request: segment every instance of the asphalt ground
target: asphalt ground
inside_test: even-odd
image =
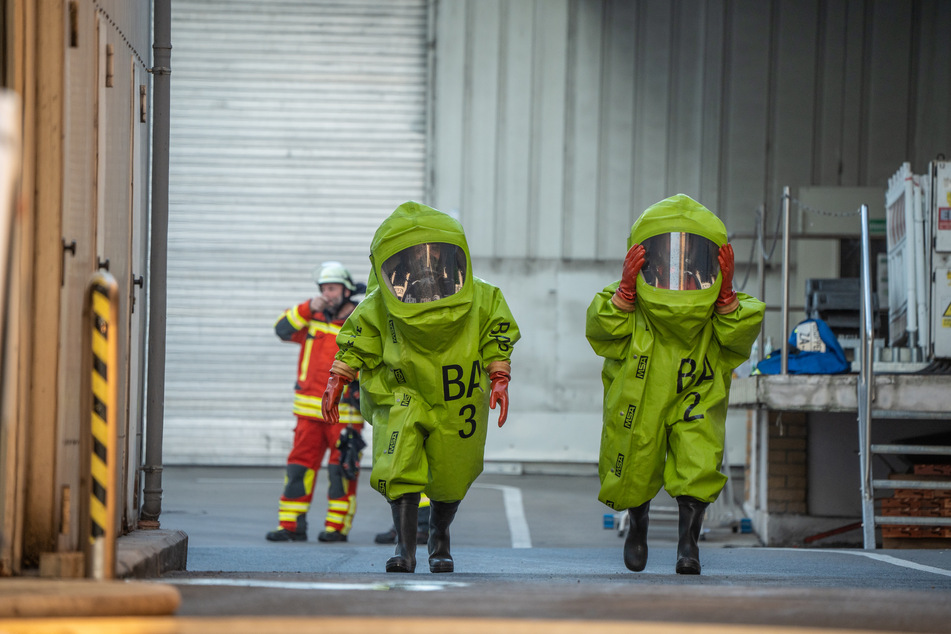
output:
[[[364,546],[381,549],[383,559],[391,555],[392,548],[375,545],[374,536],[389,529],[393,522],[387,501],[368,485],[367,474],[361,472],[354,523],[346,544],[316,543],[326,509],[326,472],[321,470],[315,487],[314,502],[308,517],[310,537],[306,543],[269,543],[263,536],[277,526],[277,505],[283,486],[283,469],[253,468],[166,467],[163,476],[162,528],[180,529],[189,535],[189,570],[206,569],[202,557],[207,547],[213,554],[226,547],[254,547],[279,562],[287,551],[294,560],[302,554],[287,547],[313,546],[317,561],[321,552]],[[603,547],[621,552],[623,541],[616,530],[604,528],[605,514],[615,518],[613,511],[597,500],[599,485],[597,475],[508,475],[491,472],[491,466],[476,481],[460,505],[451,529],[454,554],[473,547],[525,549]],[[710,509],[701,547],[760,546],[757,536],[733,531],[731,523],[739,523],[740,508],[727,508],[726,495]],[[677,544],[676,502],[662,492],[652,503],[649,543],[660,545]]]
[[[363,481],[358,494],[358,508],[349,542],[328,544],[315,541],[324,509],[325,473],[320,474],[308,542],[268,543],[263,535],[276,526],[276,511],[283,480],[283,469],[167,467],[163,474],[162,532],[188,534],[187,570],[167,573],[152,581],[127,584],[141,595],[175,590],[180,601],[163,617],[152,612],[118,611],[101,595],[93,612],[59,612],[60,618],[3,619],[4,588],[0,585],[0,632],[251,632],[286,631],[463,632],[580,631],[594,627],[599,632],[747,632],[840,631],[951,632],[951,553],[947,550],[763,549],[755,535],[734,531],[736,509],[715,506],[701,545],[702,575],[675,575],[676,523],[673,501],[661,495],[654,501],[649,536],[650,555],[646,571],[634,574],[623,567],[619,531],[603,529],[606,509],[597,499],[597,476],[483,474],[463,502],[451,530],[456,573],[431,575],[421,547],[416,574],[387,574],[382,569],[394,546],[374,544],[372,536],[390,527],[389,506]],[[69,586],[50,587],[49,594],[69,598]]]
[[[648,566],[642,573],[631,573],[622,564],[623,539],[617,529],[605,529],[605,515],[615,517],[597,498],[597,475],[511,475],[483,473],[460,506],[451,530],[455,573],[430,574],[422,547],[414,575],[386,574],[383,568],[394,546],[374,544],[373,537],[391,526],[389,505],[363,481],[358,492],[358,508],[347,544],[316,542],[324,509],[325,473],[319,474],[308,542],[270,543],[263,536],[276,525],[276,508],[283,481],[282,469],[169,468],[164,477],[163,527],[180,529],[189,535],[187,571],[162,576],[183,594],[178,615],[185,617],[276,614],[319,617],[480,618],[530,619],[717,624],[907,631],[951,631],[951,551],[866,551],[859,549],[778,549],[762,547],[756,535],[735,530],[743,513],[723,499],[711,508],[701,545],[701,576],[675,575],[677,530],[676,502],[663,493],[652,502]]]

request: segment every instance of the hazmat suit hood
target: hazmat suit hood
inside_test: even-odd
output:
[[[462,225],[449,215],[422,204],[411,201],[399,206],[378,228],[372,240],[370,257],[374,276],[387,311],[393,320],[410,336],[431,341],[444,341],[453,337],[464,322],[472,303],[474,284],[469,250]],[[384,268],[389,259],[413,246],[427,244],[452,245],[460,249],[465,261],[462,284],[453,293],[435,300],[418,303],[406,303],[397,296],[392,285],[385,282],[388,278]]]
[[[643,310],[652,326],[660,332],[687,342],[701,331],[712,315],[722,281],[722,274],[717,272],[716,281],[706,288],[694,290],[672,290],[651,286],[640,273],[636,281],[636,304],[639,310]],[[711,241],[718,247],[727,243],[728,238],[725,226],[719,218],[700,203],[683,194],[677,194],[648,207],[633,224],[627,244],[629,250],[634,243],[643,244],[648,238],[674,232],[688,233],[698,235]]]

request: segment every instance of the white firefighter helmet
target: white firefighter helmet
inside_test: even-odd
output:
[[[315,283],[319,286],[326,283],[339,283],[352,292],[357,291],[357,286],[353,281],[351,274],[343,264],[337,261],[326,261],[321,266],[314,269],[313,276]]]

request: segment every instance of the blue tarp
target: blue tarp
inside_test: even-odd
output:
[[[797,325],[789,337],[788,374],[834,374],[850,372],[851,367],[835,335],[824,321],[817,319],[807,319]],[[775,350],[757,365],[754,374],[779,374],[781,370],[781,350]]]

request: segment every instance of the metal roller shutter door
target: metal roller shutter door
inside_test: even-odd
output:
[[[310,271],[325,259],[344,261],[358,280],[367,280],[369,242],[380,221],[402,201],[423,199],[426,168],[427,54],[428,5],[426,0],[328,1],[175,0],[173,8],[167,342],[164,457],[167,464],[280,465],[287,459],[294,423],[291,410],[298,346],[278,341],[272,326],[282,311],[316,293]]]

